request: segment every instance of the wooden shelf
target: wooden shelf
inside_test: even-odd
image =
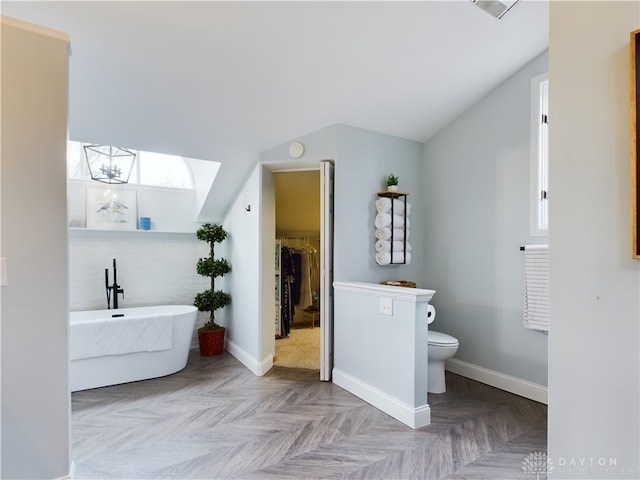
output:
[[[396,198],[402,196],[407,196],[410,194],[406,192],[398,192],[386,191],[382,191],[377,193],[378,196]]]
[[[137,235],[153,235],[151,236],[160,235],[191,235],[195,236],[195,232],[181,231],[144,230],[137,229],[135,230],[119,230],[97,229],[70,227],[67,229],[71,235],[120,235],[124,234]]]

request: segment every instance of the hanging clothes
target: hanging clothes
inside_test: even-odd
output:
[[[305,248],[301,256],[301,276],[300,299],[299,305],[303,308],[309,307],[313,304],[312,297],[311,277],[312,275],[310,257],[309,253],[306,248]]]
[[[281,334],[285,337],[289,336],[291,323],[293,322],[294,310],[294,305],[292,295],[292,287],[295,277],[295,265],[293,260],[292,251],[287,247],[282,247],[281,250]]]
[[[294,264],[294,277],[291,288],[292,288],[292,300],[294,305],[300,305],[301,295],[302,271],[302,254],[292,250],[292,260]]]

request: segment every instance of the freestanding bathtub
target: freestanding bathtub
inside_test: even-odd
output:
[[[166,305],[105,310],[77,311],[70,313],[69,368],[70,391],[77,391],[164,376],[180,371],[186,366],[193,335],[197,313],[196,307],[184,305]]]

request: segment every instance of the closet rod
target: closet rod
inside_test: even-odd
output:
[[[304,237],[280,237],[280,239],[285,241],[290,240],[320,240],[320,238]]]
[[[287,235],[288,234],[280,235],[276,235],[276,237],[281,239],[298,240],[303,240],[307,239],[312,240],[320,240],[320,234],[317,232],[310,232],[309,234],[299,233],[295,233]]]

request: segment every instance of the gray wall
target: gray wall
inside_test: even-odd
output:
[[[422,285],[424,230],[423,197],[424,189],[421,182],[423,168],[422,143],[357,128],[340,125],[337,131],[337,153],[335,173],[334,246],[334,281],[358,281],[376,283],[385,280],[405,279],[417,282],[419,287],[427,288]],[[399,190],[410,194],[407,200],[413,205],[410,217],[411,227],[412,262],[408,265],[378,266],[375,261],[375,231],[374,220],[377,213],[373,202],[378,198],[376,193],[386,189],[385,179],[390,172],[399,177]]]
[[[336,125],[297,139],[305,145],[305,153],[299,162],[289,161],[288,150],[289,142],[263,153],[260,161],[275,168],[287,168],[317,165],[320,160],[335,160],[334,257],[334,281],[354,281],[375,282],[392,279],[406,279],[421,283],[423,264],[422,248],[424,236],[424,219],[422,214],[423,190],[421,183],[422,165],[422,143],[344,125]],[[393,173],[400,178],[399,190],[410,193],[408,200],[413,206],[411,214],[411,242],[414,252],[411,265],[380,266],[375,263],[375,231],[374,222],[376,211],[373,203],[377,198],[376,193],[386,188],[385,178],[389,173]]]
[[[456,359],[542,385],[547,385],[547,336],[522,327],[524,257],[518,247],[530,243],[546,243],[547,238],[529,238],[530,124],[530,78],[547,71],[547,55],[545,51],[448,126],[426,142],[424,148],[424,216],[426,220],[425,259],[423,264],[424,288],[437,290],[432,302],[438,312],[437,318],[430,328],[451,334],[459,339],[460,345]]]
[[[549,351],[549,452],[556,466],[549,478],[638,478],[640,461],[639,449],[640,401],[639,395],[640,299],[639,262],[631,258],[630,95],[629,32],[640,28],[640,2],[550,2],[550,45],[549,49],[550,113],[550,219],[551,329]],[[580,469],[559,468],[561,458],[567,463],[576,458],[604,458],[607,467],[614,458],[617,464],[610,473],[596,465]]]
[[[8,284],[0,289],[1,347],[1,459],[0,478],[63,478],[69,474],[70,438],[70,403],[67,344],[68,320],[67,233],[66,224],[66,158],[68,67],[68,38],[62,34],[2,19],[1,37],[2,53],[1,189],[1,256],[7,260]]]
[[[407,279],[419,282],[421,277],[424,221],[420,212],[422,201],[421,175],[422,167],[422,143],[342,125],[335,125],[296,139],[305,144],[305,153],[301,159],[292,162],[288,154],[289,142],[262,153],[260,162],[265,169],[254,171],[237,196],[223,224],[233,231],[228,252],[233,269],[227,284],[235,303],[221,314],[229,329],[232,351],[246,365],[255,372],[260,372],[266,366],[273,351],[273,272],[273,252],[275,236],[274,201],[274,189],[270,171],[300,168],[317,168],[322,160],[335,160],[334,253],[334,280],[377,282],[390,279]],[[411,264],[404,266],[377,266],[374,255],[374,225],[376,192],[383,190],[386,175],[392,172],[399,176],[401,190],[410,192],[410,201],[414,206],[411,216],[411,242],[416,253]],[[255,228],[260,225],[261,250],[240,243],[239,238],[249,239],[257,238]],[[252,212],[246,212],[245,207],[252,204]]]
[[[216,248],[216,258],[227,258],[233,270],[224,277],[216,280],[216,289],[221,289],[231,294],[232,304],[216,312],[216,321],[227,327],[226,348],[256,374],[264,374],[263,359],[270,366],[271,356],[262,352],[262,326],[260,322],[262,305],[261,276],[261,261],[263,249],[259,241],[262,210],[260,203],[260,194],[262,186],[261,165],[256,165],[247,180],[242,190],[233,203],[230,211],[223,224],[230,236]],[[273,260],[269,271],[273,278]],[[271,336],[273,339],[273,322],[271,322]],[[270,294],[273,299],[273,289]]]

